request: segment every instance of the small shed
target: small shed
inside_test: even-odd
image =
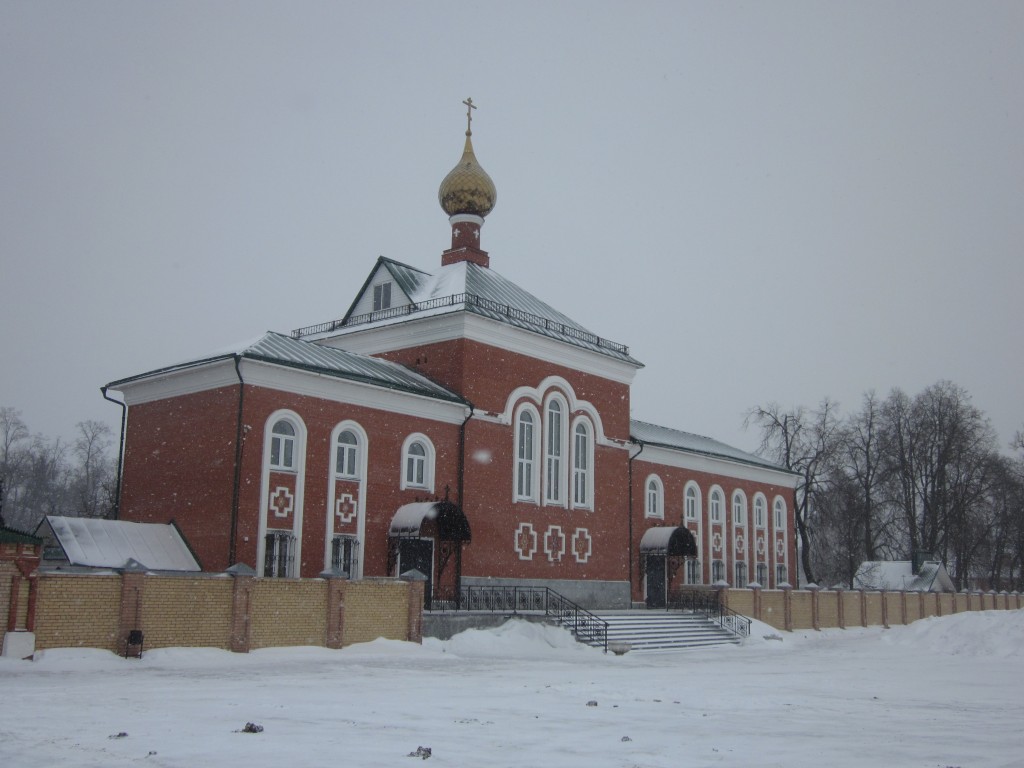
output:
[[[176,526],[172,524],[157,524],[47,515],[35,533],[44,540],[43,565],[112,569],[125,567],[132,560],[151,571],[198,572],[201,567]]]
[[[956,590],[948,573],[941,562],[928,560],[921,562],[915,571],[913,561],[866,561],[861,564],[854,577],[853,588],[866,590],[883,591],[955,592]]]

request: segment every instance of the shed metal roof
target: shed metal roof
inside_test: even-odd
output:
[[[133,559],[150,570],[199,572],[200,566],[173,525],[58,516],[47,516],[46,521],[64,552],[71,565],[106,568],[122,568]]]

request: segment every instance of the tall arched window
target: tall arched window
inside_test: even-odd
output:
[[[546,408],[545,441],[545,500],[549,503],[564,505],[563,476],[564,468],[564,419],[563,404],[557,399],[553,398],[548,401]]]
[[[348,479],[357,479],[360,465],[358,440],[355,434],[350,430],[344,430],[337,437],[336,465],[335,470],[337,476]]]
[[[685,520],[698,520],[698,500],[696,488],[692,485],[687,487],[685,494]]]
[[[733,524],[737,527],[742,527],[746,525],[747,509],[746,502],[746,498],[742,491],[736,490],[733,495]]]
[[[645,496],[646,500],[645,507],[645,516],[648,517],[661,519],[664,517],[663,496],[663,487],[660,479],[657,475],[652,475],[647,479]]]
[[[710,519],[712,523],[720,523],[722,520],[722,508],[723,502],[721,493],[717,488],[711,491],[709,506],[710,508]]]
[[[535,416],[531,409],[524,407],[518,413],[516,431],[516,459],[515,496],[517,500],[536,500],[536,443]]]
[[[784,531],[786,526],[785,519],[785,504],[781,498],[776,498],[774,505],[774,519],[773,523],[775,531]]]
[[[270,468],[275,470],[294,471],[296,466],[295,461],[295,427],[287,419],[280,419],[273,425],[271,437],[270,454]]]
[[[754,517],[755,527],[761,529],[765,528],[766,522],[766,501],[764,495],[758,494],[754,500]]]
[[[589,508],[593,506],[592,496],[593,492],[593,441],[590,428],[587,422],[580,420],[574,428],[573,463],[573,506],[578,507]]]
[[[433,491],[434,485],[434,463],[435,453],[433,444],[425,435],[417,433],[407,437],[403,446],[402,455],[401,489],[422,489]]]

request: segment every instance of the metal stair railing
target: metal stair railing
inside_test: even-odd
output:
[[[667,604],[668,610],[682,610],[700,614],[719,625],[723,629],[742,638],[749,637],[750,633],[751,620],[722,604],[717,590],[699,590],[691,589],[678,591],[672,595]]]
[[[469,611],[514,614],[521,612],[542,612],[572,632],[579,641],[599,647],[608,652],[608,622],[548,587],[500,586],[473,586],[456,588],[437,588],[431,600],[429,610],[433,612],[448,612]]]

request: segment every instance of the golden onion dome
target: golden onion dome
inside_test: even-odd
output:
[[[438,196],[441,207],[450,216],[461,214],[471,214],[482,218],[487,216],[496,204],[496,188],[490,177],[480,166],[474,154],[471,139],[471,132],[467,130],[464,152],[458,164],[449,172],[440,185]]]

